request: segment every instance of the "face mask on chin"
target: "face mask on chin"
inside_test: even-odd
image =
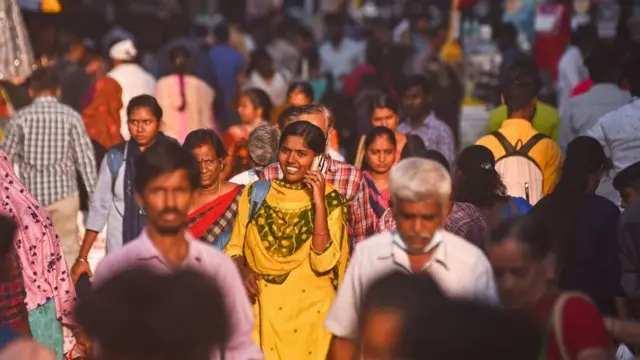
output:
[[[436,231],[431,240],[423,249],[415,249],[409,248],[405,242],[402,239],[401,235],[396,231],[392,232],[393,243],[405,252],[411,255],[421,255],[427,253],[435,248],[442,242],[443,238],[441,231]]]

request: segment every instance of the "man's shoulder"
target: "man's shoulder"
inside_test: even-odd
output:
[[[482,250],[468,241],[459,236],[447,231],[442,231],[443,243],[446,243],[447,251],[447,257],[449,261],[454,260],[456,264],[462,264],[474,267],[475,268],[490,268],[488,260]]]
[[[621,217],[621,221],[624,226],[624,224],[633,223],[640,223],[640,201],[636,201],[627,207],[623,213]]]

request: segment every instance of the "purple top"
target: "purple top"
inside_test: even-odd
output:
[[[418,127],[414,128],[409,124],[408,119],[397,126],[398,131],[407,135],[415,134],[421,138],[427,148],[439,151],[443,154],[450,164],[453,164],[455,159],[455,146],[453,134],[450,127],[442,121],[432,112],[427,116],[422,124]]]
[[[189,244],[188,255],[181,267],[198,271],[216,280],[226,301],[226,311],[231,317],[230,337],[225,347],[225,360],[259,360],[264,359],[261,351],[251,338],[254,325],[253,311],[239,273],[235,265],[230,258],[220,251],[209,245],[195,239],[186,231],[185,236]],[[151,241],[145,229],[139,237],[122,248],[109,255],[100,262],[95,272],[94,284],[98,285],[118,273],[133,267],[143,266],[159,272],[170,272],[171,270]],[[214,351],[211,357],[212,360],[220,359],[219,351]]]

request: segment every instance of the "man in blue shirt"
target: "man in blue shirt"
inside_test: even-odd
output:
[[[217,119],[224,129],[229,126],[228,117],[234,112],[234,107],[232,103],[239,85],[239,77],[246,66],[242,53],[235,49],[229,44],[230,36],[230,31],[228,23],[220,23],[214,30],[214,35],[216,42],[209,53],[214,66],[214,71],[218,82],[217,90],[222,93],[218,93],[217,96],[222,96],[225,106],[225,112],[224,110],[225,119]]]

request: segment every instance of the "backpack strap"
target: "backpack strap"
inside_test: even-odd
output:
[[[498,131],[494,131],[489,134],[495,137],[501,145],[505,151],[505,156],[508,156],[518,152],[518,151],[506,138],[503,134]]]
[[[260,180],[253,183],[251,191],[249,217],[246,223],[249,223],[255,215],[262,205],[265,200],[270,188],[271,182],[267,181]]]
[[[521,155],[528,155],[528,154],[537,143],[544,139],[548,138],[549,137],[544,134],[540,133],[537,133],[528,140],[518,151]]]
[[[126,150],[126,146],[127,142],[124,142],[109,149],[106,156],[107,158],[107,164],[109,171],[111,175],[112,184],[111,189],[113,195],[115,190],[115,185],[117,178],[118,173],[124,162],[124,158]]]

